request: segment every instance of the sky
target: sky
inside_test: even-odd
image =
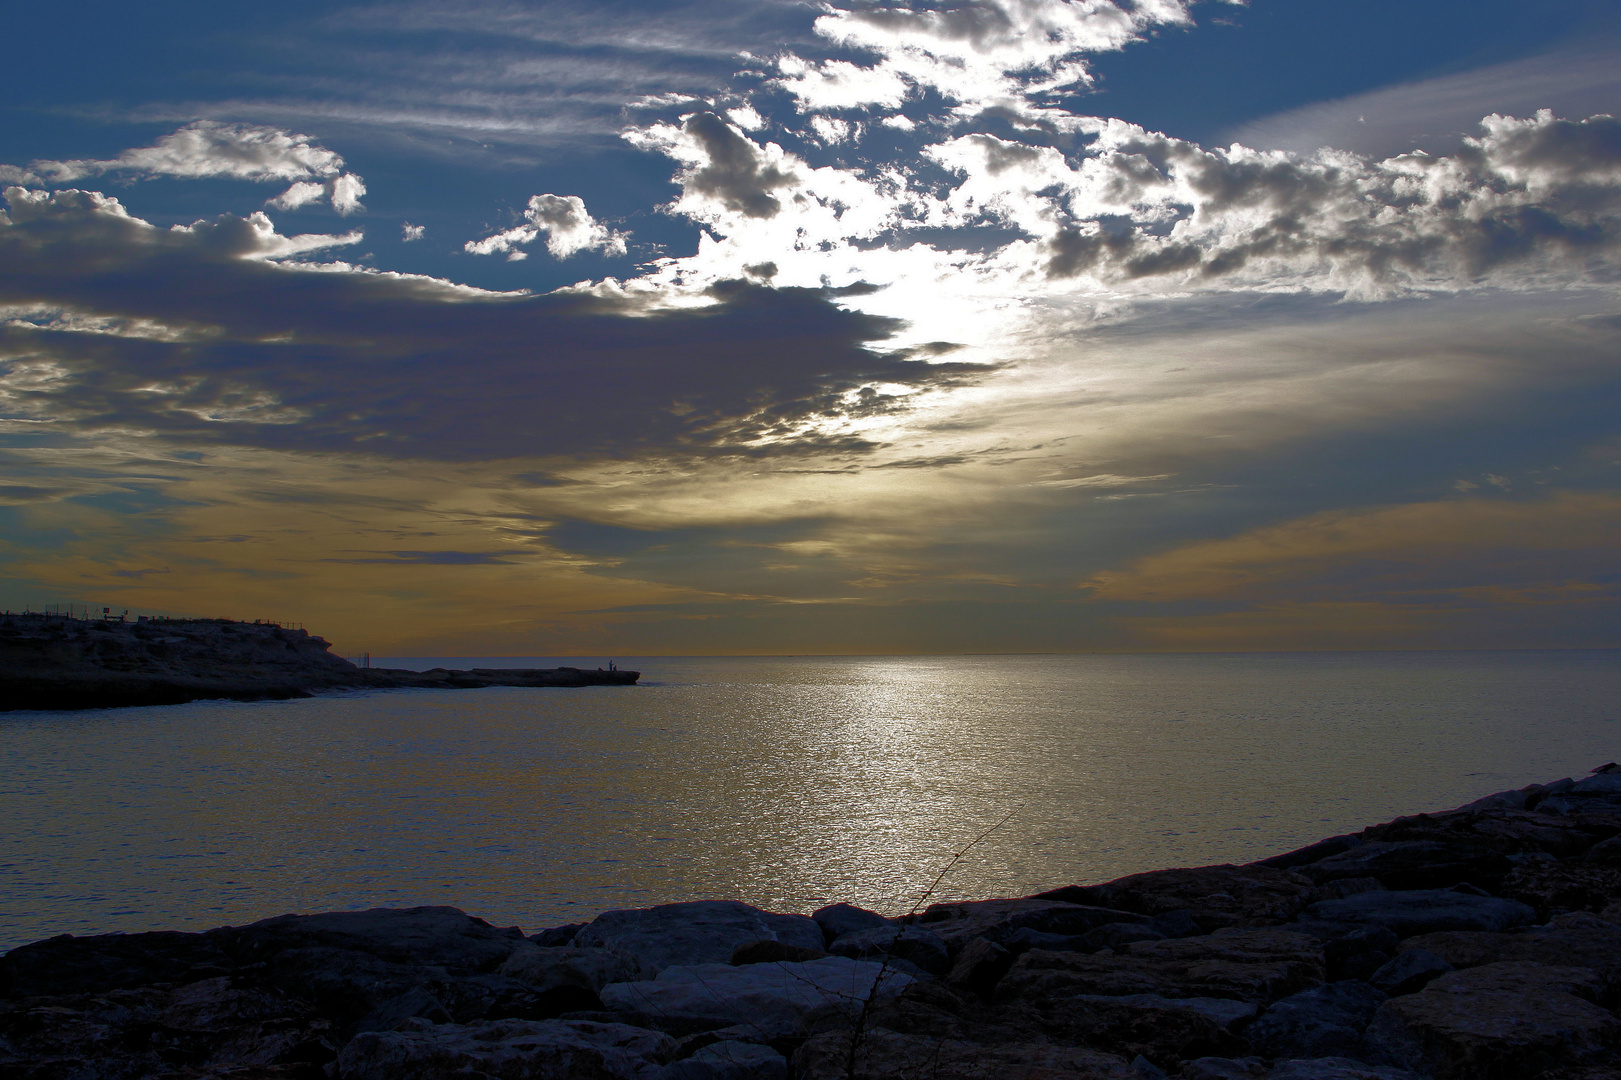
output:
[[[399,656],[825,654],[1621,647],[1621,13],[1604,0],[1248,0],[585,0],[288,3],[26,5],[7,17],[0,135],[0,607],[97,604],[142,612],[299,621],[347,652]]]

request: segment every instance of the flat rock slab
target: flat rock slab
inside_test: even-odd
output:
[[[1287,1060],[1276,1062],[1264,1080],[1427,1080],[1419,1075],[1406,1069],[1392,1066],[1378,1066],[1342,1057]]]
[[[915,979],[875,961],[859,961],[837,956],[801,963],[762,964],[734,967],[723,963],[668,967],[656,979],[610,984],[599,992],[606,1008],[646,1017],[650,1023],[688,1029],[749,1025],[767,1039],[796,1035],[808,1014],[835,1011],[854,1018],[870,997],[880,1001],[897,995]]]
[[[349,1042],[337,1059],[337,1074],[345,1080],[442,1080],[446,1077],[465,1076],[488,1080],[570,1080],[587,1077],[597,1080],[663,1080],[663,1064],[675,1047],[672,1040],[660,1033],[627,1025],[563,1020],[537,1021],[510,1020],[462,1025],[421,1025],[417,1030],[363,1033]]]
[[[1312,917],[1329,922],[1359,923],[1386,927],[1400,938],[1446,930],[1501,931],[1535,922],[1536,914],[1532,908],[1516,901],[1445,890],[1367,892],[1337,900],[1321,901],[1307,909]]]
[[[1048,1000],[1080,994],[1118,996],[1149,993],[1171,998],[1218,997],[1261,1005],[1324,982],[1323,946],[1311,937],[1276,929],[1232,929],[1201,937],[1133,943],[1114,955],[1061,953],[1035,950],[1022,955],[996,987],[997,1000]]]
[[[667,1066],[663,1080],[786,1080],[788,1063],[783,1055],[771,1047],[737,1040],[724,1040],[710,1044],[690,1056]]]
[[[728,962],[738,947],[765,939],[803,948],[821,950],[825,944],[821,927],[808,916],[771,913],[736,901],[697,901],[637,909],[613,910],[600,915],[578,932],[572,943],[578,947],[609,947],[636,960],[648,977],[672,966]]]
[[[449,906],[425,906],[402,909],[374,909],[362,911],[280,916],[239,927],[227,927],[212,931],[207,935],[244,962],[262,961],[288,949],[315,947],[344,949],[366,953],[388,962],[427,965],[458,975],[493,972],[519,947],[528,945],[519,928],[499,928]]]
[[[1206,867],[1163,870],[1134,875],[1084,890],[1090,903],[1152,916],[1187,909],[1207,931],[1227,926],[1260,926],[1284,924],[1298,915],[1312,898],[1314,883],[1294,872],[1257,865],[1244,866],[1220,865]]]
[[[834,1031],[813,1036],[793,1057],[795,1080],[1007,1080],[1027,1077],[1042,1080],[1143,1080],[1143,1075],[1122,1058],[1085,1048],[1056,1046],[1045,1043],[1008,1043],[995,1046],[903,1034],[878,1028],[866,1034],[857,1046],[852,1063],[850,1035]]]
[[[1443,1080],[1525,1080],[1558,1065],[1579,1066],[1604,1062],[1621,1042],[1621,1022],[1588,999],[1602,992],[1603,980],[1590,969],[1505,961],[1444,975],[1418,993],[1391,999],[1381,1006],[1368,1030],[1369,1039],[1386,1049],[1400,1063]]]

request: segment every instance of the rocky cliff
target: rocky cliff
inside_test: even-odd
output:
[[[51,938],[0,956],[0,1075],[12,1080],[121,1080],[132,1077],[342,1080],[561,1080],[851,1080],[1619,1080],[1621,1064],[1621,771],[1607,765],[1589,777],[1503,793],[1453,811],[1398,819],[1251,864],[1164,870],[1019,898],[936,904],[898,918],[835,903],[810,916],[770,913],[733,901],[702,901],[607,912],[586,923],[526,934],[440,907],[287,916],[211,931]]]
[[[574,669],[493,669],[413,671],[359,667],[330,653],[330,643],[303,630],[220,619],[125,621],[82,620],[57,616],[0,614],[0,710],[89,708],[180,703],[200,699],[260,700],[305,697],[324,690],[371,688],[473,688],[499,685],[518,686],[628,685],[635,682],[639,673]]]

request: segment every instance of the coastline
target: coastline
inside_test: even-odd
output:
[[[1621,912],[1621,770],[1604,765],[1590,776],[1493,795],[1455,810],[1398,819],[1252,863],[1154,871],[1096,885],[1066,885],[1027,897],[929,905],[895,918],[836,903],[810,916],[772,914],[731,901],[700,901],[600,914],[588,924],[534,931],[497,928],[449,907],[287,916],[205,932],[60,937],[19,947],[0,958],[0,1062],[9,1077],[85,1075],[424,1077],[458,1074],[664,1078],[892,1076],[1230,1080],[1520,1080],[1605,1080],[1621,1074]],[[163,1025],[170,1049],[136,1046],[131,1029]]]
[[[145,620],[136,621],[76,619],[62,616],[0,613],[0,711],[94,709],[177,704],[201,700],[282,700],[309,697],[318,693],[368,689],[472,689],[495,686],[534,687],[624,686],[636,683],[640,672],[562,667],[550,669],[433,669],[429,671],[360,667],[330,653],[331,643],[302,629],[221,619]]]

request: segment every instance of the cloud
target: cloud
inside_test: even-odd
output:
[[[1615,111],[1621,96],[1621,76],[1613,51],[1584,45],[1423,81],[1389,86],[1343,99],[1307,105],[1245,123],[1230,133],[1231,139],[1248,146],[1310,154],[1325,146],[1381,159],[1421,148],[1433,155],[1455,153],[1487,112],[1526,117],[1546,108],[1561,116],[1584,116]]]
[[[402,224],[402,242],[411,242],[423,239],[426,230],[426,226],[416,225],[406,222]]]
[[[482,240],[466,242],[463,250],[473,254],[508,253],[509,259],[522,259],[526,254],[515,249],[528,245],[544,233],[548,252],[558,259],[565,259],[583,250],[600,250],[605,255],[623,256],[626,252],[626,236],[599,223],[590,215],[580,197],[543,194],[531,197],[525,212],[526,224],[493,235]]]
[[[41,376],[14,391],[16,412],[75,430],[133,429],[176,439],[268,447],[343,449],[383,456],[468,460],[550,454],[790,454],[837,447],[854,453],[870,447],[861,424],[903,410],[915,390],[956,386],[977,373],[971,365],[926,363],[870,349],[897,328],[892,321],[842,310],[819,291],[717,284],[703,302],[661,307],[657,295],[580,291],[538,296],[488,293],[433,279],[294,261],[297,256],[358,239],[358,235],[280,237],[263,214],[163,230],[130,216],[115,199],[80,191],[34,192],[12,188],[12,223],[0,227],[0,303],[101,318],[104,333],[76,332],[52,314],[0,326],[0,356],[33,365]],[[166,327],[166,336],[120,334],[120,320]]]
[[[103,160],[33,161],[26,171],[9,166],[0,167],[0,182],[50,187],[112,172],[140,178],[166,177],[185,179],[226,178],[257,182],[292,181],[288,189],[265,204],[277,210],[292,211],[326,197],[340,214],[347,215],[363,209],[359,201],[366,189],[360,176],[342,171],[343,157],[312,142],[309,136],[257,125],[199,120],[157,140],[152,146],[126,150],[116,158]]]
[[[126,150],[116,158],[103,160],[34,161],[28,168],[52,184],[67,183],[111,172],[196,179],[222,177],[262,182],[337,178],[344,164],[341,155],[314,144],[309,136],[291,133],[273,127],[199,120],[157,140],[152,146]]]
[[[687,165],[678,179],[683,188],[683,196],[673,207],[679,212],[702,214],[707,204],[754,219],[773,218],[783,206],[774,192],[799,183],[801,164],[775,144],[756,144],[734,126],[711,112],[699,112],[686,117],[679,129],[667,124],[626,134],[638,146],[659,150]]]

